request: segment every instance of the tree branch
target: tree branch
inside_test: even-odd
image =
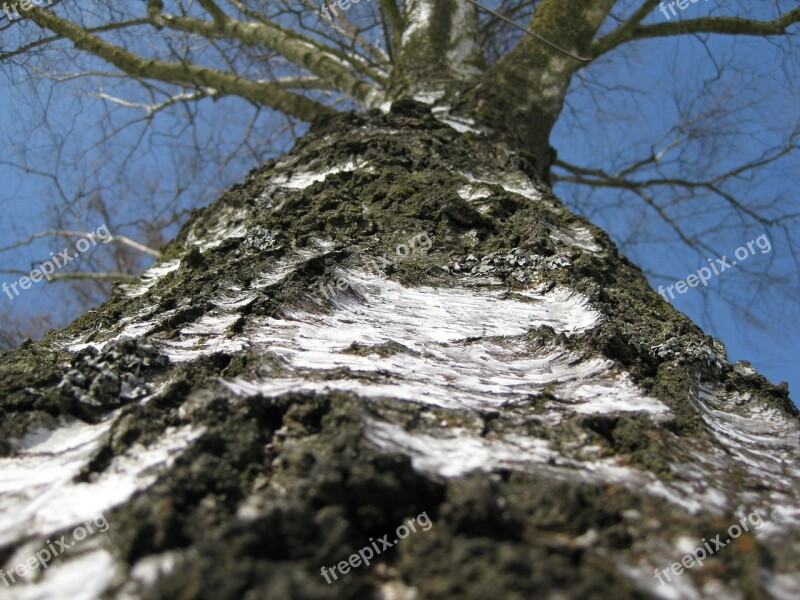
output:
[[[600,169],[581,167],[558,159],[554,165],[568,171],[573,175],[564,175],[554,174],[553,181],[571,183],[601,188],[615,188],[631,191],[641,198],[657,212],[661,218],[673,228],[686,243],[685,237],[676,224],[654,200],[643,191],[649,188],[668,187],[690,190],[704,190],[718,196],[730,205],[736,211],[767,227],[774,226],[797,217],[794,213],[784,215],[779,218],[768,218],[758,213],[724,190],[720,186],[724,181],[745,171],[772,162],[789,151],[784,149],[775,156],[743,165],[705,181],[696,181],[673,177],[661,177],[636,180],[625,177],[640,167],[657,162],[658,156],[653,156],[638,162],[615,175]]]
[[[256,11],[247,7],[241,0],[229,0],[236,8],[256,22],[280,32],[284,35],[298,42],[303,42],[320,52],[325,54],[333,60],[338,60],[342,63],[348,63],[355,69],[376,81],[382,82],[385,78],[382,74],[374,72],[369,66],[369,62],[358,54],[340,51],[321,42],[317,37],[306,36],[292,29],[282,27],[271,21],[263,15]],[[302,62],[297,64],[303,66]]]
[[[63,280],[111,280],[136,281],[139,277],[134,275],[118,272],[104,272],[100,273],[86,272],[78,272],[56,273],[49,275],[48,282]],[[29,276],[31,272],[14,269],[1,269],[0,273],[25,276]]]
[[[615,30],[592,43],[590,50],[590,55],[594,58],[601,55],[611,49],[629,40],[633,31],[641,22],[660,2],[660,0],[646,0],[626,21]]]
[[[591,56],[596,57],[628,41],[687,34],[706,33],[729,35],[745,35],[760,36],[785,35],[789,26],[800,21],[800,8],[795,8],[783,14],[771,21],[762,21],[732,17],[703,17],[695,19],[670,21],[643,26],[639,25],[620,32],[619,29],[593,43],[590,49]]]
[[[182,83],[197,87],[214,88],[220,95],[236,95],[260,105],[270,106],[307,121],[324,114],[333,114],[335,110],[303,96],[286,91],[280,86],[261,83],[222,71],[185,62],[177,63],[144,58],[105,41],[68,20],[60,18],[50,11],[34,7],[28,13],[29,17],[39,25],[72,41],[76,48],[86,51],[105,60],[130,75],[163,81],[174,84]]]
[[[370,43],[346,17],[343,13],[337,20],[331,21],[330,26],[339,34],[347,36],[353,43],[362,47],[373,60],[384,65],[388,64],[390,60],[389,56],[379,48]],[[304,0],[304,5],[311,10],[319,10],[312,0]]]
[[[229,21],[228,15],[212,0],[199,0],[199,3],[213,18],[219,29],[223,29]]]
[[[42,237],[57,236],[77,237],[92,240],[97,240],[104,241],[105,239],[93,233],[69,230],[49,230],[32,235],[23,241],[0,248],[0,252],[2,252],[29,244],[33,241]],[[121,235],[112,235],[108,242],[123,244],[142,252],[158,258],[162,257],[159,251]]]
[[[63,38],[59,34],[38,39],[27,44],[22,45],[10,52],[0,52],[0,62],[18,56],[23,55],[34,49],[45,46]],[[144,25],[150,25],[152,20],[137,18],[114,23],[110,23],[85,29],[89,33],[97,33],[124,29],[130,27]]]
[[[250,45],[268,48],[277,51],[289,61],[307,69],[322,79],[331,83],[339,91],[359,101],[364,102],[377,91],[375,87],[356,75],[336,56],[319,48],[319,43],[312,43],[296,35],[290,35],[277,26],[271,26],[263,23],[249,22],[228,18],[222,23],[216,23],[199,19],[162,14],[159,21],[170,29],[198,35],[208,39],[217,38],[236,40]]]
[[[392,55],[396,55],[397,47],[401,38],[405,25],[404,20],[397,3],[396,0],[380,0],[380,6],[383,12],[386,16],[391,34],[391,42],[395,46],[392,50]]]

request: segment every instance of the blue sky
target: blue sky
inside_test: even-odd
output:
[[[602,59],[574,84],[568,107],[551,140],[562,159],[577,164],[614,170],[650,151],[669,148],[674,126],[695,119],[697,138],[666,151],[662,173],[694,177],[733,166],[744,157],[757,157],[800,120],[797,50],[761,39],[707,38],[684,37],[640,43],[632,51]],[[781,285],[764,283],[765,275],[786,276],[786,291],[797,286],[797,249],[792,248],[796,227],[770,231],[771,252],[751,254],[745,262],[714,277],[708,285],[715,292],[705,297],[701,287],[676,296],[672,303],[725,344],[731,361],[747,360],[772,381],[789,381],[793,401],[800,399],[800,371],[796,367],[800,349],[797,295],[780,296]],[[671,284],[708,265],[706,258],[732,257],[737,248],[765,233],[764,227],[737,217],[727,206],[702,195],[687,194],[675,208],[690,235],[709,247],[704,253],[689,250],[655,212],[613,188],[588,196],[563,183],[555,189],[563,201],[609,232],[635,264],[642,266],[654,286]],[[9,81],[8,71],[0,73],[0,140],[5,158],[17,151],[24,152],[32,164],[51,166],[63,158],[53,156],[48,144],[55,132],[44,128],[32,134],[28,126],[34,105],[44,101],[51,124],[60,124],[69,152],[88,145],[106,123],[98,116],[97,102],[77,86],[60,85],[58,94],[34,97],[25,80]],[[51,226],[53,193],[47,180],[0,163],[0,248]],[[780,163],[780,168],[732,183],[728,190],[773,214],[800,213],[797,156]],[[138,159],[130,162],[130,177],[146,186],[148,180],[184,167],[174,163],[169,150],[183,142],[179,115]],[[14,314],[21,319],[33,319],[45,312],[73,318],[78,312],[64,286],[41,282],[14,301]],[[251,107],[233,98],[199,104],[203,118],[199,127],[209,141],[217,140],[234,121],[244,128]],[[0,253],[0,268],[30,269],[62,247],[54,240],[40,240],[28,247]],[[98,164],[117,160],[142,132],[132,126],[88,159]],[[689,18],[705,12],[724,14],[725,2],[692,4],[680,17]],[[234,184],[257,162],[241,161],[228,166],[222,178]],[[702,137],[702,115],[719,114],[716,139]],[[140,217],[130,202],[118,204],[127,221]],[[287,134],[274,146],[275,153],[291,145]],[[87,175],[64,170],[65,182]],[[0,274],[0,283],[16,281],[18,276]],[[11,300],[1,295],[2,309]],[[91,220],[86,229],[102,225]],[[88,252],[105,252],[101,245]],[[650,21],[664,19],[656,12]]]

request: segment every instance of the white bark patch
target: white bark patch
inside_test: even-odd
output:
[[[779,574],[765,570],[761,570],[760,574],[760,578],[769,596],[777,600],[796,600],[800,595],[800,577],[796,574],[785,573]]]
[[[134,564],[129,573],[129,580],[124,586],[120,593],[116,596],[116,600],[137,600],[142,597],[141,591],[155,585],[159,578],[171,574],[175,569],[180,555],[176,552],[167,552],[145,557]]]
[[[432,18],[434,5],[433,0],[413,0],[409,9],[407,19],[407,25],[403,33],[402,41],[405,43],[418,31],[423,31],[429,27]]]
[[[478,186],[468,185],[460,188],[457,192],[461,198],[469,202],[489,197],[493,194],[493,191],[489,188],[485,186]]]
[[[424,91],[419,91],[415,93],[412,97],[417,101],[429,105],[433,105],[444,96],[445,92],[444,90],[428,90]]]
[[[333,315],[314,314],[297,311],[287,313],[287,319],[272,319],[234,337],[226,332],[238,317],[235,307],[251,299],[251,292],[222,296],[227,304],[216,308],[196,322],[181,329],[181,340],[161,343],[162,348],[173,362],[182,362],[218,351],[238,351],[252,343],[269,347],[274,343],[278,354],[288,340],[294,342],[295,352],[310,352],[309,357],[324,346],[334,355],[353,342],[370,344],[396,340],[413,349],[424,349],[428,344],[452,342],[469,337],[519,335],[542,325],[548,325],[563,333],[573,334],[588,330],[600,321],[600,314],[588,307],[586,299],[562,287],[545,294],[532,294],[514,299],[504,299],[505,291],[494,291],[423,287],[407,288],[394,281],[376,279],[361,270],[342,273],[354,295],[337,294],[331,298],[336,311]],[[284,259],[269,273],[265,273],[252,284],[257,289],[277,284],[297,267],[297,259]],[[143,324],[139,323],[136,332],[151,329],[169,315],[165,313]],[[298,343],[307,339],[313,342],[309,349]],[[321,300],[324,292],[312,289]],[[117,337],[127,335],[127,326]],[[309,249],[308,256],[318,254]],[[305,366],[298,360],[298,368]]]
[[[654,568],[664,568],[669,569],[669,565],[677,560],[682,556],[663,553],[664,561],[653,567],[650,562],[634,565],[619,559],[616,564],[617,568],[635,584],[639,589],[648,593],[654,597],[666,600],[702,600],[702,598],[716,598],[730,600],[737,600],[741,597],[737,595],[727,595],[713,594],[709,596],[703,596],[695,586],[690,575],[684,573],[680,576],[674,576],[671,572],[672,582],[661,586],[654,576]]]
[[[515,294],[507,297],[505,292],[459,288],[405,287],[391,280],[376,280],[361,272],[351,271],[343,274],[351,293],[338,292],[331,298],[334,314],[313,314],[300,311],[287,312],[286,318],[256,320],[243,334],[250,344],[268,349],[294,371],[307,374],[259,381],[232,380],[222,383],[237,394],[277,396],[291,390],[311,392],[347,391],[369,398],[392,397],[446,408],[481,410],[511,403],[522,403],[548,386],[557,399],[555,412],[568,411],[586,414],[619,411],[640,411],[657,415],[668,411],[662,403],[641,393],[625,374],[615,372],[610,361],[599,357],[587,358],[556,348],[535,352],[519,336],[544,324],[570,336],[589,330],[600,321],[600,314],[588,308],[586,299],[561,287],[546,293]],[[353,344],[368,347],[393,343],[401,350],[384,356],[347,351]],[[321,374],[334,369],[350,374],[332,378],[324,375],[319,381],[307,376],[310,369]]]
[[[500,440],[490,441],[458,428],[448,428],[441,436],[425,435],[412,435],[399,426],[383,422],[367,420],[367,437],[378,447],[392,451],[399,451],[411,457],[413,466],[417,470],[447,478],[459,477],[473,471],[489,471],[499,468],[512,468],[516,466],[526,466],[531,462],[546,462],[557,457],[558,453],[550,449],[548,441],[518,436],[508,436]]]
[[[685,462],[670,464],[673,477],[669,480],[655,480],[640,486],[649,494],[662,497],[695,515],[705,511],[726,518],[727,524],[716,529],[724,545],[717,553],[733,552],[726,545],[736,542],[729,537],[728,527],[741,525],[741,519],[747,519],[748,531],[762,542],[781,543],[782,538],[800,527],[800,503],[797,497],[800,479],[798,464],[800,425],[777,409],[765,407],[760,403],[748,407],[747,400],[704,385],[696,385],[692,391],[692,402],[701,413],[707,426],[716,439],[715,443],[693,445],[686,448]],[[687,573],[677,577],[668,585],[659,585],[653,574],[655,568],[665,569],[695,548],[701,546],[701,540],[685,533],[671,540],[652,538],[637,539],[627,558],[617,561],[617,565],[640,589],[660,598],[739,598],[739,593],[726,582],[707,578],[700,588]],[[770,597],[789,600],[797,597],[800,592],[800,576],[795,573],[785,573],[762,570],[761,582]],[[731,477],[741,478],[744,472],[743,491],[737,496],[728,486]],[[762,522],[748,519],[757,510]]]
[[[181,263],[180,259],[174,259],[167,261],[158,263],[143,272],[139,283],[126,285],[124,288],[128,296],[133,297],[137,297],[143,295],[159,281],[163,277],[179,268]]]
[[[191,228],[187,236],[187,243],[191,246],[195,246],[202,252],[219,246],[227,239],[244,237],[247,232],[246,221],[250,217],[248,209],[235,209],[231,207],[224,207],[213,214],[212,221],[203,220]]]
[[[503,336],[519,335],[541,325],[550,325],[560,332],[571,333],[583,332],[595,326],[601,319],[600,314],[587,307],[587,299],[560,287],[547,294],[530,294],[531,302],[522,297],[517,300],[504,298],[505,292],[477,290],[461,288],[405,287],[396,281],[377,279],[362,271],[346,271],[341,274],[354,294],[336,294],[330,299],[336,311],[332,316],[297,312],[288,313],[286,320],[273,320],[271,324],[276,332],[284,328],[309,328],[320,331],[321,338],[312,338],[325,345],[326,341],[380,343],[393,339],[421,351],[430,343],[445,343],[472,337]],[[265,342],[273,341],[273,336],[266,335]],[[345,332],[340,329],[346,322],[349,326]]]
[[[350,172],[358,169],[362,169],[368,166],[366,162],[358,164],[352,160],[319,172],[298,172],[294,173],[290,176],[284,175],[278,175],[272,180],[275,185],[286,188],[299,190],[304,189],[316,182],[322,181],[329,175],[344,172]]]
[[[219,352],[235,354],[245,350],[248,346],[245,340],[237,339],[229,339],[225,334],[221,326],[214,336],[200,336],[186,337],[182,340],[166,342],[163,349],[173,363],[189,362],[193,360]],[[186,336],[188,332],[183,332],[182,336]]]
[[[220,308],[227,310],[233,310],[244,307],[256,299],[257,295],[256,293],[240,293],[232,294],[223,292],[218,297],[211,301],[211,303]]]
[[[461,172],[460,174],[472,182],[493,185],[498,185],[509,192],[521,195],[529,199],[540,202],[543,198],[542,194],[533,184],[528,177],[521,173],[510,174],[501,179],[492,178],[485,176],[477,176],[471,173],[467,173]]]
[[[757,536],[780,535],[786,526],[800,527],[800,500],[797,493],[800,488],[800,424],[795,420],[790,420],[779,410],[765,407],[762,403],[741,406],[736,414],[729,409],[742,399],[734,397],[730,398],[707,387],[697,386],[693,393],[693,403],[700,411],[706,424],[724,450],[728,460],[732,460],[746,472],[752,487],[769,486],[769,506],[760,507],[764,514],[771,513],[770,521],[755,532]],[[749,502],[751,510],[758,508],[751,503],[764,495],[753,495]]]
[[[468,132],[475,133],[480,133],[480,131],[474,127],[475,123],[473,119],[454,116],[439,116],[438,119],[447,124],[460,133],[464,133]]]
[[[589,230],[584,227],[575,227],[568,230],[561,230],[555,229],[550,232],[550,237],[568,245],[574,246],[593,253],[599,252],[601,248],[595,241]]]
[[[289,373],[263,380],[226,379],[220,383],[237,395],[278,396],[289,392],[328,393],[339,390],[369,399],[390,398],[427,405],[452,412],[460,422],[473,420],[485,410],[502,407],[506,414],[532,415],[531,400],[544,388],[551,394],[533,414],[555,427],[573,414],[640,412],[657,420],[669,417],[667,406],[645,394],[602,356],[581,356],[557,347],[533,348],[522,334],[546,323],[566,335],[580,334],[595,326],[601,317],[588,306],[586,299],[561,288],[544,294],[531,290],[513,293],[465,288],[404,287],[399,282],[371,278],[358,270],[343,273],[349,288],[330,297],[333,313],[325,314],[292,310],[283,317],[253,320],[241,335],[255,347],[271,351]],[[485,438],[479,430],[466,427],[448,428],[436,434],[433,430],[408,431],[393,424],[374,420],[368,422],[367,434],[376,445],[408,454],[419,469],[443,477],[454,477],[473,469],[488,470],[499,468],[533,469],[553,477],[597,483],[619,483],[674,504],[689,513],[724,514],[733,507],[725,479],[731,471],[731,458],[719,448],[687,449],[687,462],[670,465],[675,477],[669,481],[643,469],[622,465],[614,459],[588,456],[580,449],[555,451],[545,440],[520,436]],[[761,531],[770,536],[782,523],[794,523],[796,502],[783,494],[772,504],[787,508],[781,513],[773,510],[774,525],[765,524]],[[785,446],[797,443],[795,429],[780,421],[780,427],[786,428]],[[790,478],[774,479],[787,490],[797,478],[796,469],[790,467]],[[773,458],[775,478],[780,464],[786,472],[786,454]],[[726,433],[735,442],[741,434]],[[715,423],[716,430],[724,428],[724,421]],[[748,441],[758,441],[751,431]]]
[[[61,530],[79,525],[125,502],[135,493],[149,486],[155,481],[159,471],[169,468],[176,456],[203,431],[189,427],[167,429],[159,440],[148,447],[137,445],[112,460],[110,465],[91,482],[74,481],[81,471],[87,466],[106,439],[116,417],[112,417],[97,425],[75,422],[55,430],[48,434],[40,430],[23,440],[23,448],[13,457],[0,459],[0,546],[16,543],[33,536],[48,537]]]
[[[251,285],[255,289],[260,290],[274,286],[278,284],[282,281],[290,274],[296,270],[300,260],[286,260],[280,262],[276,267],[267,272],[261,273]]]
[[[97,548],[89,551],[81,547],[81,554],[76,548],[72,553],[60,556],[45,570],[39,569],[36,573],[42,573],[41,580],[32,581],[18,580],[12,587],[3,589],[3,598],[7,600],[39,600],[61,598],[68,598],[72,600],[95,600],[101,597],[104,592],[112,583],[120,571],[112,554],[106,550]],[[82,546],[89,545],[88,539]]]
[[[453,72],[468,80],[480,73],[475,63],[480,54],[475,29],[477,22],[475,18],[475,7],[466,2],[456,2],[451,22],[450,37],[450,48],[447,53],[448,62]]]

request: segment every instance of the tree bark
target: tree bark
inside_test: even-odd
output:
[[[575,73],[587,64],[571,56],[586,56],[592,41],[614,4],[614,0],[542,0],[529,26],[530,31],[546,40],[558,40],[559,45],[568,55],[530,36],[523,36],[514,48],[482,74],[477,83],[463,97],[463,110],[499,134],[511,148],[524,150],[536,159],[537,175],[547,182],[551,165],[555,158],[555,154],[549,143],[552,130],[563,108],[569,85]]]
[[[0,360],[0,560],[6,572],[54,540],[102,513],[110,525],[53,559],[47,570],[3,587],[4,597],[224,598],[523,598],[762,597],[787,598],[800,588],[800,471],[797,466],[800,421],[784,386],[774,386],[744,363],[728,364],[722,347],[662,299],[602,231],[566,210],[528,161],[503,148],[493,136],[450,128],[421,103],[401,99],[390,111],[323,117],[286,157],[256,170],[213,205],[197,213],[138,283],[120,285],[111,300],[40,343],[30,341]],[[698,566],[676,576],[669,566],[743,519],[749,528]],[[372,546],[370,566],[343,562]],[[418,517],[416,530],[403,539],[398,527]],[[673,582],[660,585],[653,569],[667,570]]]
[[[478,17],[475,7],[469,3],[456,0],[415,0],[410,3],[408,23],[403,32],[396,64],[392,71],[392,80],[390,84],[390,97],[395,99],[415,94],[433,94],[437,95],[459,92],[466,82],[471,81],[485,69],[485,63],[478,45]]]

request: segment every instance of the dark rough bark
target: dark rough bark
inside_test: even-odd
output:
[[[799,584],[798,416],[783,386],[773,386],[745,364],[728,365],[721,345],[664,302],[603,232],[568,212],[534,174],[535,166],[474,133],[459,134],[415,101],[400,101],[389,114],[343,115],[320,121],[286,158],[255,170],[214,205],[195,214],[142,285],[120,287],[110,301],[40,343],[29,342],[0,360],[0,480],[16,465],[45,465],[67,452],[35,444],[67,426],[84,435],[84,454],[71,456],[58,500],[44,502],[34,482],[21,490],[0,482],[0,506],[17,514],[15,523],[0,519],[0,563],[13,564],[103,508],[111,529],[56,559],[41,581],[0,589],[0,595],[46,585],[59,571],[74,577],[57,588],[68,595],[100,581],[108,598],[645,598],[664,594],[652,572],[682,559],[682,536],[696,546],[757,510],[765,523],[719,551],[700,569],[687,570],[670,589],[677,597],[789,597]],[[338,563],[424,511],[434,524],[328,585],[319,570]],[[133,477],[135,494],[119,491]],[[364,276],[377,263],[380,273]]]

